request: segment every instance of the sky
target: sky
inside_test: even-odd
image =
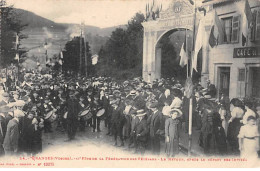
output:
[[[136,12],[141,12],[145,13],[146,4],[152,2],[152,0],[6,0],[8,5],[14,5],[14,7],[30,11],[45,18],[49,19],[55,22],[62,23],[79,23],[83,22],[87,25],[91,25],[101,27],[101,28],[115,26],[123,24],[127,24],[127,21],[133,17]],[[170,0],[162,0],[166,3],[170,3]],[[154,0],[159,4],[161,0]]]

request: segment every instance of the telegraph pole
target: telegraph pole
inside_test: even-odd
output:
[[[3,2],[4,4],[3,0],[1,0],[0,4],[1,2],[0,7],[0,61],[2,61],[2,52],[1,54],[2,50],[2,9],[4,5]]]
[[[191,94],[189,98],[189,123],[188,140],[188,155],[190,158],[191,154],[192,138],[192,117],[193,113],[191,112],[193,112],[192,107],[193,109],[193,99],[192,94],[193,90],[189,90],[191,91]],[[195,43],[196,29],[195,31],[196,27],[196,11],[197,13],[196,4],[196,0],[194,0],[194,17],[193,34],[193,43],[192,41],[193,47],[193,52],[191,56],[190,65],[190,85],[191,83],[190,89],[193,89],[192,82],[193,70],[192,63],[196,61],[192,61],[192,57],[194,56]]]
[[[82,25],[81,23],[80,30],[80,72],[79,72],[81,76],[82,72]]]
[[[84,33],[84,42],[83,40],[84,46],[84,52],[85,66],[85,75],[87,78],[87,72],[88,74],[87,69],[87,54],[86,43],[86,39],[85,41],[86,37],[85,32]],[[85,27],[84,22],[83,24],[83,32],[85,29],[84,30]]]

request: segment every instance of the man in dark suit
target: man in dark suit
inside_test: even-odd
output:
[[[6,155],[13,155],[17,154],[18,150],[19,131],[18,125],[19,127],[19,121],[24,115],[22,111],[20,110],[15,110],[14,113],[14,118],[8,122],[7,129],[3,145],[5,152]]]
[[[71,90],[69,93],[68,105],[67,110],[68,108],[67,119],[67,125],[68,139],[67,141],[73,140],[75,137],[77,129],[78,121],[78,117],[79,109],[80,109],[78,100],[75,97],[75,91]]]
[[[158,105],[158,102],[152,102],[150,106],[151,110],[152,110],[152,114],[151,115],[149,119],[148,117],[148,122],[150,127],[149,130],[150,130],[150,134],[151,148],[153,153],[159,155],[160,153],[160,136],[159,134],[161,125],[162,117],[163,116],[161,112],[157,109]]]
[[[108,100],[109,98],[109,103],[106,113],[107,111],[106,119],[108,130],[107,136],[108,135],[112,136],[111,135],[113,134],[112,125],[111,119],[112,117],[113,110],[112,103],[114,99],[114,96],[113,95],[109,95]]]
[[[114,108],[112,114],[111,122],[112,124],[112,128],[114,136],[115,144],[113,145],[117,146],[117,138],[119,135],[120,141],[121,139],[121,144],[118,146],[124,146],[124,144],[122,132],[123,127],[125,119],[120,108],[119,109],[119,105],[118,102],[114,102],[116,103],[112,104],[113,108]]]
[[[97,93],[94,97],[94,100],[92,104],[91,110],[93,115],[92,118],[92,122],[93,120],[92,124],[93,128],[92,132],[95,132],[97,129],[97,132],[101,132],[100,128],[100,124],[101,120],[100,117],[97,117],[97,112],[102,108],[101,105],[101,100],[100,102],[99,97]]]
[[[147,122],[145,118],[144,120],[144,118],[146,114],[145,112],[144,114],[144,110],[141,110],[137,111],[137,113],[136,118],[137,116],[139,121],[136,125],[134,129],[135,137],[137,145],[136,144],[136,149],[135,153],[139,152],[138,151],[143,155],[145,152],[145,147],[147,139],[148,131],[149,133]]]

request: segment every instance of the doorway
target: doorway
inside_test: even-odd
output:
[[[248,95],[252,97],[259,98],[260,98],[260,83],[259,85],[260,81],[260,67],[251,67],[249,68],[249,72],[248,89]]]
[[[229,96],[230,80],[230,67],[219,67],[218,70],[219,70],[218,74],[219,72],[218,79],[219,77],[218,82],[218,91],[219,95],[223,93],[228,96]]]

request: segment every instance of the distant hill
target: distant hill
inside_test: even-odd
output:
[[[61,30],[65,30],[67,29],[64,25],[56,23],[52,21],[35,14],[29,11],[28,11],[21,9],[15,9],[17,13],[17,15],[18,13],[23,24],[28,24],[28,28],[26,29],[40,29],[44,27],[52,29]]]
[[[21,18],[22,23],[24,24],[28,24],[28,28],[25,30],[29,30],[33,29],[36,30],[40,30],[44,27],[45,27],[53,31],[57,31],[58,30],[63,31],[67,31],[71,28],[76,27],[80,28],[80,25],[78,24],[61,23],[57,23],[45,18],[35,14],[35,13],[21,9],[15,9],[17,13]],[[87,25],[85,25],[85,33],[90,33],[93,35],[106,36],[110,36],[111,32],[117,28],[119,27],[124,28],[126,28],[126,25],[122,25],[111,27],[104,28],[100,28],[95,26]]]
[[[80,26],[81,25],[77,24],[57,23],[45,18],[38,15],[32,12],[21,9],[15,9],[17,13],[20,17],[21,22],[28,25],[24,31],[23,29],[23,33],[29,37],[26,39],[21,39],[21,47],[28,50],[28,57],[33,56],[37,57],[42,65],[45,61],[45,55],[46,49],[43,48],[46,41],[48,45],[47,48],[48,57],[52,58],[55,55],[59,55],[60,50],[64,49],[66,42],[70,40],[75,36],[80,35]],[[95,26],[85,25],[84,33],[86,34],[86,41],[88,41],[91,49],[92,54],[96,54],[100,51],[101,46],[105,44],[108,38],[115,29],[119,27],[126,28],[124,25],[112,27],[104,28],[100,28]]]

